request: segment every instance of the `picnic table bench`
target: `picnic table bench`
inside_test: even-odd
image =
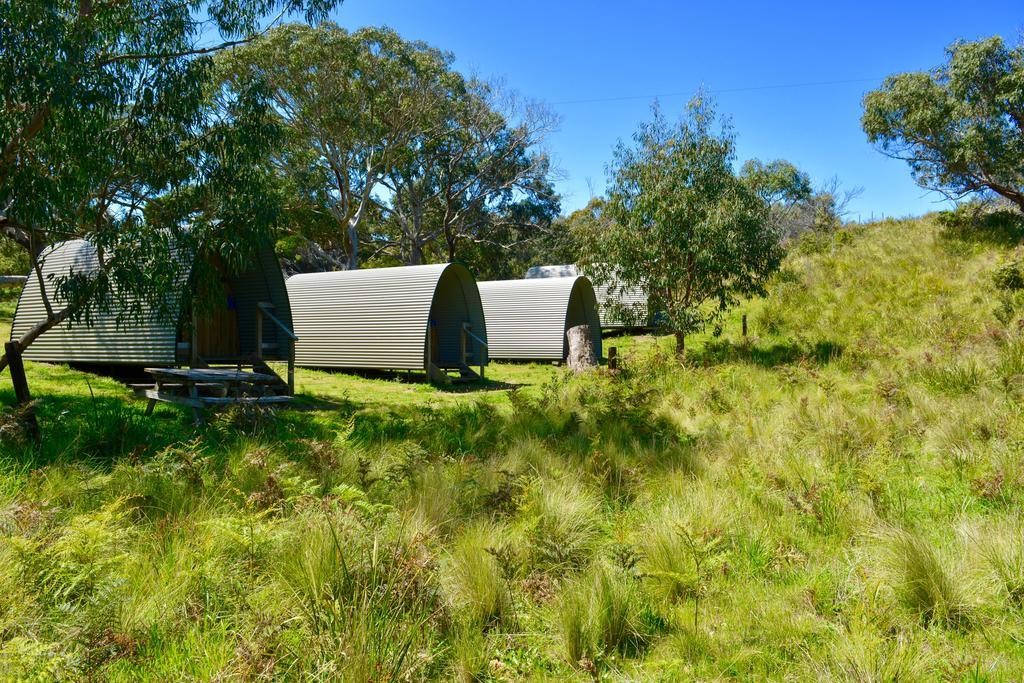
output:
[[[147,416],[152,413],[157,402],[166,402],[191,407],[196,425],[203,424],[203,409],[209,406],[218,406],[234,404],[259,405],[285,404],[291,402],[294,397],[269,393],[270,386],[280,381],[275,375],[239,370],[204,368],[145,368],[145,372],[154,378],[154,384],[137,385],[133,387],[138,397],[150,400],[146,410]]]

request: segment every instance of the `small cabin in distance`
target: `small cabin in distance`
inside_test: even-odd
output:
[[[478,284],[488,324],[490,356],[496,359],[552,361],[560,362],[565,360],[569,352],[567,334],[570,328],[580,325],[589,325],[591,340],[598,358],[602,355],[601,321],[594,289],[589,280],[581,276],[560,277],[482,282]]]
[[[446,383],[452,380],[471,380],[480,378],[489,359],[487,329],[477,284],[467,268],[459,264],[443,264],[365,269],[294,275],[286,281],[297,333],[296,361],[299,366],[317,368],[396,370],[424,371],[430,381]]]
[[[604,329],[648,329],[654,327],[654,316],[650,311],[647,297],[641,288],[635,287],[611,293],[607,285],[595,285],[594,289],[600,311],[601,324]],[[528,279],[572,277],[570,276],[584,275],[577,266],[570,264],[554,265],[535,266],[528,269],[524,276]],[[618,303],[634,312],[641,322],[639,325],[622,319],[614,309],[613,303]]]

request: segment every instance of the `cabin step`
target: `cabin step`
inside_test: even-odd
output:
[[[475,371],[467,365],[456,363],[438,364],[430,363],[430,380],[440,384],[473,382],[481,380],[481,376]],[[457,373],[457,376],[449,373]]]
[[[468,382],[469,381],[477,381],[481,379],[481,376],[475,371],[467,365],[462,365],[458,368],[459,372],[459,380]]]
[[[290,394],[288,382],[279,376],[275,370],[262,360],[254,360],[252,364],[253,371],[271,375],[278,379],[267,387],[276,393],[286,395]]]

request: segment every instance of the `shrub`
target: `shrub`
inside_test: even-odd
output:
[[[997,268],[993,275],[993,280],[996,287],[1002,290],[1015,291],[1024,289],[1024,266],[1018,258]]]

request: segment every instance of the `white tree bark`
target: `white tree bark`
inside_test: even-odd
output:
[[[597,367],[598,361],[591,334],[590,325],[579,325],[569,329],[566,334],[568,339],[568,348],[567,366],[575,372],[582,372]]]

